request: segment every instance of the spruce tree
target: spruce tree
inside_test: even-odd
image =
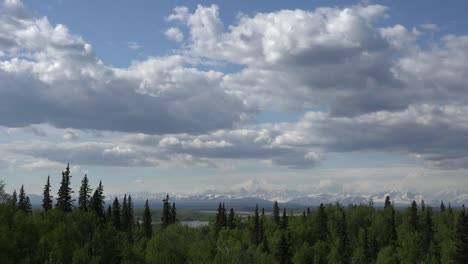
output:
[[[148,199],[146,199],[143,216],[143,226],[144,234],[147,238],[151,238],[152,236],[153,231],[152,230],[152,217],[148,202]]]
[[[16,190],[14,190],[10,200],[10,205],[15,208],[17,208],[18,198]]]
[[[170,223],[173,224],[177,223],[178,222],[177,215],[177,211],[176,207],[175,202],[173,202],[170,213]]]
[[[169,201],[170,199],[168,194],[167,194],[165,199],[163,199],[163,206],[161,216],[161,228],[163,229],[170,225],[172,217],[171,216],[171,206]]]
[[[281,220],[280,227],[282,230],[286,230],[288,227],[288,217],[286,213],[286,208],[283,208],[283,214]]]
[[[422,244],[422,252],[428,252],[430,248],[433,241],[434,233],[434,227],[432,217],[432,209],[431,207],[427,207],[424,212],[423,221],[421,228]]]
[[[263,235],[260,217],[259,214],[259,212],[258,203],[254,212],[253,225],[251,233],[252,237],[252,243],[255,245],[259,245],[261,242],[263,238],[262,235]]]
[[[273,220],[277,225],[280,225],[280,209],[278,205],[277,201],[274,202],[273,210],[272,214]]]
[[[418,208],[416,203],[413,199],[413,201],[409,210],[409,218],[408,222],[409,226],[409,230],[412,232],[414,232],[418,231],[419,218],[418,217]]]
[[[127,201],[127,211],[129,224],[128,229],[128,231],[132,231],[133,230],[134,222],[134,209],[133,202],[131,196],[132,195],[129,195]]]
[[[26,194],[24,190],[24,186],[22,185],[20,189],[20,191],[18,199],[18,209],[26,213],[27,214],[31,214],[32,212],[32,207],[29,198]]]
[[[50,194],[50,187],[51,189],[50,180],[50,176],[48,176],[46,184],[44,187],[43,194],[42,206],[45,212],[52,209],[52,197]]]
[[[121,218],[120,209],[120,205],[119,201],[117,197],[115,197],[115,198],[112,205],[112,223],[116,230],[120,230],[121,228]]]
[[[90,204],[90,209],[95,212],[96,216],[102,219],[104,219],[105,215],[104,214],[104,208],[105,200],[104,202],[105,196],[104,198],[103,191],[104,193],[102,182],[100,181],[98,186],[95,190],[91,199]]]
[[[127,196],[125,193],[124,196],[121,208],[121,230],[126,231],[128,231],[130,222],[128,208],[127,200]]]
[[[236,227],[235,218],[235,214],[233,208],[231,208],[229,212],[229,214],[227,220],[227,224],[229,228],[234,229]]]
[[[112,223],[112,206],[109,204],[107,208],[106,216],[105,217],[105,221],[109,223]]]
[[[457,220],[456,225],[455,242],[455,246],[454,263],[458,264],[468,263],[468,215],[466,214],[464,204],[462,210],[459,214]]]
[[[338,258],[338,262],[341,263],[350,263],[351,251],[349,243],[349,239],[347,233],[347,224],[345,212],[341,210],[341,218],[339,222],[338,223],[338,241],[337,246]]]
[[[315,229],[316,236],[318,240],[324,241],[327,239],[328,233],[328,218],[323,203],[321,203],[317,211],[316,220],[316,231]]]
[[[79,192],[78,204],[78,208],[83,211],[88,211],[90,207],[91,191],[92,193],[92,191],[89,185],[89,181],[87,175],[88,174],[85,174],[82,180],[81,185]]]
[[[441,201],[440,207],[440,211],[443,212],[445,211],[445,206],[443,201]]]
[[[227,222],[227,219],[225,211],[224,204],[220,203],[219,204],[217,211],[214,229],[215,230],[215,234],[217,237],[217,235],[222,228],[226,226]]]
[[[387,207],[391,206],[391,201],[389,196],[388,195],[385,197],[384,208],[389,208]]]
[[[287,231],[283,230],[281,233],[277,248],[274,255],[278,263],[283,264],[288,264],[292,263],[292,255],[293,253],[291,248],[291,244],[288,236]]]
[[[421,211],[424,212],[426,208],[425,203],[423,198],[421,201]]]
[[[65,171],[62,172],[62,178],[58,192],[57,201],[55,207],[65,212],[70,212],[73,208],[73,204],[74,200],[73,200],[71,195],[73,192],[70,187],[70,177],[71,179],[69,164],[68,164]]]

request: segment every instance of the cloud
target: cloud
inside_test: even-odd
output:
[[[65,130],[63,135],[63,139],[69,141],[74,141],[79,140],[80,137],[78,133],[75,131],[68,129],[66,130]]]
[[[168,28],[165,32],[166,37],[170,39],[178,42],[182,42],[184,40],[184,36],[180,29],[175,27]]]
[[[137,42],[133,41],[128,41],[127,44],[130,49],[135,50],[139,50],[141,47]]]
[[[421,24],[420,27],[421,28],[431,31],[440,31],[440,27],[438,25],[430,23],[424,23],[426,24]]]
[[[212,71],[201,71],[193,67],[186,67],[188,60],[179,56],[159,57],[136,63],[127,69],[118,69],[106,65],[96,57],[90,44],[86,43],[81,37],[71,34],[66,26],[60,24],[53,27],[45,17],[28,16],[20,18],[4,9],[0,18],[1,51],[9,56],[0,58],[0,79],[2,83],[0,90],[0,124],[9,127],[21,127],[33,124],[47,123],[59,128],[66,128],[155,133],[205,132],[210,130],[231,127],[252,110],[246,107],[240,98],[220,88],[220,81],[223,74]],[[224,109],[215,115],[211,109]]]

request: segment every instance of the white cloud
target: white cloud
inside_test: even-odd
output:
[[[165,32],[166,37],[170,39],[178,42],[182,42],[184,40],[184,36],[180,29],[176,27],[172,27],[168,29]]]
[[[135,50],[139,50],[141,47],[137,42],[133,41],[128,41],[127,44],[130,49]]]
[[[66,130],[65,130],[63,135],[63,139],[69,141],[74,141],[79,140],[80,136],[78,135],[80,134],[75,131],[68,129]]]

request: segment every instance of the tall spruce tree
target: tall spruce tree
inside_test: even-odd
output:
[[[90,207],[91,191],[92,193],[92,191],[89,185],[89,181],[87,175],[88,174],[85,174],[82,180],[81,185],[79,192],[78,204],[78,208],[83,211],[88,211]]]
[[[128,231],[129,227],[129,217],[127,200],[127,196],[125,193],[124,196],[121,208],[121,230],[126,231]]]
[[[252,230],[251,231],[252,238],[252,243],[256,245],[258,245],[262,242],[263,238],[263,233],[261,221],[259,213],[258,203],[256,206],[254,213]]]
[[[280,227],[282,230],[286,230],[287,229],[289,224],[288,217],[286,213],[286,208],[283,208],[283,214],[281,220]]]
[[[133,202],[131,196],[132,195],[129,195],[127,201],[127,207],[128,221],[129,223],[127,231],[132,231],[134,226],[134,207]]]
[[[341,210],[341,218],[339,222],[338,223],[338,229],[337,231],[338,235],[337,247],[338,257],[338,263],[350,263],[351,254],[351,250],[348,236],[347,231],[347,224],[345,211]]]
[[[219,203],[216,216],[214,230],[215,230],[215,234],[217,237],[217,235],[221,229],[227,225],[227,220],[226,213],[224,205],[224,203]]]
[[[51,210],[53,201],[52,202],[52,197],[50,194],[51,185],[50,184],[50,176],[48,176],[46,184],[44,187],[43,191],[43,195],[42,206],[45,212],[46,211]]]
[[[229,212],[228,218],[227,219],[227,223],[228,227],[232,229],[236,227],[235,218],[235,213],[233,208],[231,208]]]
[[[121,217],[120,210],[121,210],[119,201],[117,197],[115,197],[115,198],[112,205],[112,223],[116,230],[121,230]]]
[[[465,263],[464,264],[468,263],[468,216],[466,213],[464,205],[463,204],[462,211],[459,213],[456,224],[455,245],[454,263],[459,264]]]
[[[166,198],[163,199],[163,206],[161,216],[161,228],[163,229],[170,225],[172,217],[171,216],[171,211],[170,198],[168,194],[167,193]]]
[[[14,190],[10,200],[10,205],[15,208],[17,208],[18,198],[16,190]]]
[[[177,215],[177,211],[176,207],[175,202],[173,202],[170,213],[170,218],[171,216],[170,223],[173,224],[174,224],[178,222]]]
[[[147,238],[151,238],[153,233],[152,226],[152,217],[148,202],[148,199],[146,199],[143,216],[143,228],[144,234]]]
[[[321,241],[325,241],[327,239],[328,233],[328,218],[323,203],[321,203],[317,211],[316,220],[316,229],[315,231],[317,239]]]
[[[409,217],[408,221],[409,229],[411,232],[417,232],[418,230],[419,221],[418,214],[418,208],[417,204],[413,199],[413,201],[409,209]]]
[[[70,186],[70,177],[71,179],[69,164],[67,164],[66,170],[62,172],[62,179],[60,185],[60,187],[58,191],[57,200],[55,207],[62,211],[67,212],[68,212],[72,211],[73,207],[73,203],[74,201],[71,196],[73,192]]]
[[[20,191],[18,199],[18,209],[26,213],[27,214],[31,214],[32,212],[32,208],[29,197],[27,196],[25,191],[24,190],[24,186],[22,185],[20,189]]]
[[[445,206],[443,201],[441,201],[440,206],[440,211],[443,212],[445,211]]]
[[[280,220],[281,222],[280,215],[280,209],[277,201],[274,202],[273,210],[272,214],[273,220],[277,225],[280,225]]]
[[[293,252],[292,252],[290,239],[286,230],[283,230],[281,233],[279,242],[274,255],[278,263],[283,264],[288,264],[292,263],[292,258]]]
[[[389,208],[387,207],[391,206],[391,201],[389,196],[388,195],[385,197],[384,208]]]
[[[106,218],[105,217],[104,207],[105,201],[104,202],[105,197],[103,194],[104,192],[102,183],[100,180],[98,187],[96,188],[90,201],[90,209],[95,212],[96,216],[102,219]]]

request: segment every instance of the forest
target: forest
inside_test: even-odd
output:
[[[87,175],[83,177],[76,202],[70,184],[70,168],[62,172],[62,177],[56,197],[52,197],[49,177],[44,186],[42,208],[33,210],[24,187],[11,194],[5,193],[5,184],[0,182],[0,263],[218,263],[415,263],[468,263],[468,216],[463,208],[453,208],[442,201],[436,209],[425,205],[423,201],[415,201],[406,208],[396,208],[387,195],[384,207],[376,207],[373,203],[356,205],[322,204],[318,207],[297,212],[282,208],[275,202],[272,208],[255,208],[251,215],[242,216],[224,204],[219,204],[216,215],[210,219],[209,226],[191,227],[181,224],[177,217],[176,203],[171,201],[168,194],[162,201],[161,219],[152,219],[153,211],[147,199],[142,215],[136,215],[131,196],[125,195],[120,201],[115,197],[110,205],[105,203],[104,186],[102,182],[92,191]]]

